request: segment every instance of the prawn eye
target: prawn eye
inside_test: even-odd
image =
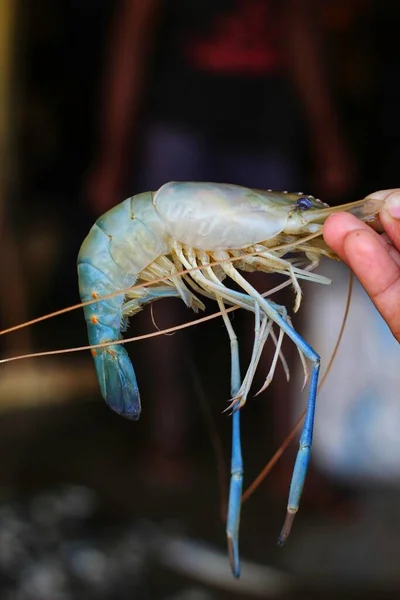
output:
[[[296,202],[296,206],[301,210],[306,210],[312,207],[312,202],[309,198],[305,197],[300,197]]]

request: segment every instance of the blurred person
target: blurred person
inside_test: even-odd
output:
[[[86,197],[96,217],[129,195],[157,188],[171,180],[195,180],[223,181],[252,187],[300,190],[304,181],[303,164],[310,153],[314,174],[314,187],[327,198],[337,199],[349,192],[354,181],[354,164],[332,100],[323,57],[324,47],[317,16],[319,2],[312,0],[194,0],[122,0],[117,8],[102,85],[98,148],[88,180]],[[157,364],[157,377],[153,378],[155,407],[153,439],[149,441],[153,451],[152,469],[171,481],[182,475],[181,462],[186,436],[185,418],[187,400],[181,363],[183,336],[174,336],[152,341],[152,364]],[[173,300],[165,300],[157,309],[157,326],[166,327],[176,323],[183,309]],[[287,419],[279,418],[281,431],[286,428]],[[283,402],[279,409],[284,416],[285,407]]]
[[[216,157],[204,164],[217,141],[224,142],[224,152],[239,153],[238,165],[249,156],[249,164],[258,156],[254,170],[260,179],[260,160],[272,153],[276,157],[263,181],[267,184],[280,162],[286,165],[281,183],[289,186],[294,180],[287,165],[296,165],[310,146],[317,186],[321,194],[334,198],[348,192],[354,177],[354,164],[331,95],[323,57],[324,46],[317,16],[319,3],[315,0],[205,0],[188,3],[181,0],[121,0],[115,19],[102,88],[99,144],[87,190],[87,197],[95,212],[100,214],[121,200],[124,188],[131,190],[133,178],[141,190],[144,183],[165,183],[161,169],[171,170],[175,160],[182,178],[189,178],[190,172],[211,171]],[[140,136],[145,139],[139,146],[136,168],[132,170],[132,141]],[[174,153],[158,156],[165,147]],[[145,172],[134,178],[140,166]],[[223,171],[219,164],[215,171]],[[234,176],[233,166],[228,171]],[[155,165],[154,151],[158,160]]]

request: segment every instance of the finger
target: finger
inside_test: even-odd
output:
[[[345,213],[339,213],[330,217],[325,224],[324,231],[324,240],[354,272],[379,311],[389,326],[396,339],[400,342],[400,268],[393,255],[393,251],[398,255],[398,251],[387,243],[385,239],[353,216]]]
[[[367,225],[349,213],[342,212],[331,215],[325,222],[323,230],[324,241],[337,253],[340,258],[346,262],[347,258],[344,253],[344,242],[346,237],[350,232],[358,230],[367,231],[371,231],[377,240],[384,243],[380,235],[374,231]]]
[[[379,240],[398,265],[400,265],[400,217],[394,218],[391,214],[400,215],[400,189],[394,190],[384,190],[371,194],[366,198],[377,199],[387,199],[380,212],[380,220],[387,233],[381,235],[375,234],[375,239]],[[344,212],[332,215],[328,218],[324,226],[324,237],[327,244],[344,260],[342,248],[345,236],[352,230],[357,229],[361,229],[367,231],[371,231],[370,227],[352,215]]]
[[[379,216],[386,232],[396,248],[400,251],[400,190],[393,190],[386,196],[384,205]]]

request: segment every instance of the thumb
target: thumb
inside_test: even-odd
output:
[[[384,204],[380,212],[380,219],[385,230],[388,236],[395,247],[400,251],[400,188],[395,190],[392,190],[386,195]]]

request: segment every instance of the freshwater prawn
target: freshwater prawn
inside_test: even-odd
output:
[[[383,201],[370,197],[333,208],[311,195],[254,189],[228,184],[197,182],[168,182],[155,192],[147,192],[128,198],[108,211],[96,221],[81,246],[77,261],[79,288],[95,367],[102,396],[111,409],[125,418],[138,421],[141,410],[141,398],[134,369],[122,342],[129,318],[152,302],[168,297],[181,298],[187,306],[196,312],[205,308],[200,296],[216,300],[225,324],[231,345],[231,396],[228,408],[232,414],[232,443],[231,476],[226,530],[231,570],[235,577],[240,577],[239,530],[243,480],[243,464],[240,434],[240,410],[245,405],[265,343],[271,338],[276,348],[269,372],[259,394],[271,383],[279,360],[289,378],[289,369],[281,350],[285,333],[297,347],[304,371],[304,386],[309,382],[307,408],[290,487],[286,518],[278,540],[282,545],[287,538],[300,502],[310,457],[320,362],[320,356],[294,329],[286,307],[277,304],[258,292],[239,271],[286,274],[294,292],[294,313],[300,308],[302,293],[299,279],[330,285],[330,279],[313,272],[323,256],[336,260],[340,260],[321,239],[323,224],[332,212],[347,211],[374,227]],[[238,342],[225,305],[242,308],[254,314],[254,341],[251,359],[243,380],[240,373]],[[228,280],[235,282],[241,291],[233,290],[224,283]]]

